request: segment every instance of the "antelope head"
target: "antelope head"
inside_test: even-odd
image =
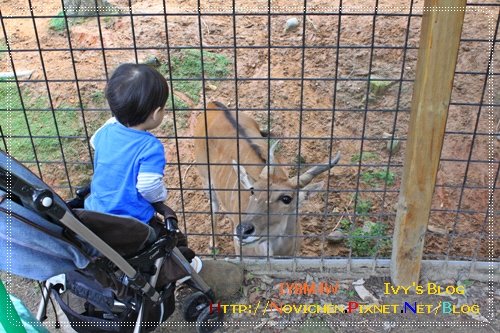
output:
[[[340,152],[327,164],[313,167],[299,176],[290,178],[287,171],[281,166],[274,165],[274,153],[277,142],[270,147],[270,158],[257,179],[253,179],[242,164],[238,166],[234,160],[232,165],[239,176],[242,187],[251,193],[247,207],[242,207],[241,221],[236,227],[234,232],[235,248],[236,253],[240,253],[240,248],[245,255],[294,255],[300,247],[302,231],[297,216],[299,207],[307,200],[323,189],[324,181],[312,183],[313,178],[328,170],[338,163],[340,156]]]

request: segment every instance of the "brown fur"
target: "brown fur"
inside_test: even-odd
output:
[[[268,138],[263,136],[256,121],[244,113],[239,112],[236,125],[236,112],[227,110],[225,106],[217,102],[210,102],[205,112],[201,113],[197,119],[194,134],[194,151],[198,170],[203,180],[204,188],[208,190],[210,178],[213,197],[225,211],[231,213],[232,229],[236,233],[235,227],[241,223],[254,225],[256,234],[247,239],[256,240],[242,244],[243,255],[278,255],[294,255],[300,245],[300,238],[294,237],[302,233],[295,213],[298,205],[309,196],[308,189],[317,190],[323,186],[322,182],[305,186],[297,199],[296,179],[290,181],[287,170],[280,166],[275,166],[267,179],[267,172],[261,173],[265,166],[268,153]],[[254,195],[240,182],[233,161],[237,162],[245,170],[253,185]],[[284,195],[293,197],[293,202],[287,205],[279,199]],[[240,246],[239,239],[235,238],[235,252],[239,253]],[[280,164],[279,157],[275,156],[273,164]],[[213,210],[218,211],[217,205],[213,205]],[[210,157],[207,162],[207,149]],[[269,210],[270,214],[269,219],[266,214]],[[268,235],[270,233],[268,250]]]

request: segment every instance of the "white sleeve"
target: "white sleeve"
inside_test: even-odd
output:
[[[161,174],[153,173],[139,173],[137,179],[137,183],[136,187],[139,192],[147,201],[152,203],[164,201],[167,197],[167,191],[163,184],[163,177]]]
[[[95,147],[94,142],[95,136],[101,129],[110,124],[116,123],[118,122],[116,118],[114,117],[112,117],[106,121],[94,134],[90,139],[90,144],[93,149],[95,149]]]

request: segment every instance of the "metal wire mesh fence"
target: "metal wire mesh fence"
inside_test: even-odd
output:
[[[298,219],[304,233],[293,236],[302,239],[302,246],[293,253],[294,258],[389,257],[406,141],[423,7],[422,1],[409,0],[364,2],[362,6],[351,1],[182,1],[168,0],[120,1],[56,2],[44,4],[28,0],[15,5],[9,3],[2,6],[0,53],[2,77],[0,83],[2,147],[30,168],[66,198],[72,197],[76,187],[89,183],[92,177],[93,152],[89,144],[89,137],[111,116],[104,97],[105,83],[115,67],[124,62],[148,63],[167,77],[171,91],[168,103],[170,111],[161,127],[152,132],[164,142],[168,163],[164,178],[169,192],[168,203],[177,211],[191,244],[198,253],[227,257],[235,256],[234,229],[247,208],[214,210],[198,173],[193,151],[193,139],[207,139],[194,136],[196,117],[205,113],[209,101],[218,101],[240,114],[250,115],[268,135],[263,140],[268,146],[280,139],[276,150],[281,166],[295,176],[314,166],[322,165],[340,151],[343,158],[334,168],[317,177],[326,183],[318,193],[288,215]],[[445,135],[425,245],[424,258],[480,260],[498,257],[498,253],[488,248],[488,234],[498,246],[499,226],[487,227],[499,215],[497,190],[500,161],[498,150],[498,130],[500,101],[498,75],[499,4],[492,2],[478,1],[467,5]],[[260,213],[272,220],[283,212],[271,210],[269,205]],[[245,134],[239,131],[230,139],[235,142]],[[215,239],[218,249],[208,249]],[[263,235],[264,240],[271,233],[269,228]]]

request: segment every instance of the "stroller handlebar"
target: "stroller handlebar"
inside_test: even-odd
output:
[[[85,185],[87,186],[80,187],[76,189],[76,193],[77,197],[83,200],[84,200],[87,195],[90,194],[91,189],[90,186],[91,185]]]
[[[165,221],[165,227],[168,232],[178,233],[180,232],[178,228],[177,221],[177,220],[170,218],[166,218]]]
[[[153,206],[156,212],[157,212],[163,216],[165,224],[165,227],[168,232],[175,233],[179,233],[177,215],[172,209],[162,202],[155,202],[157,203],[153,203]]]

